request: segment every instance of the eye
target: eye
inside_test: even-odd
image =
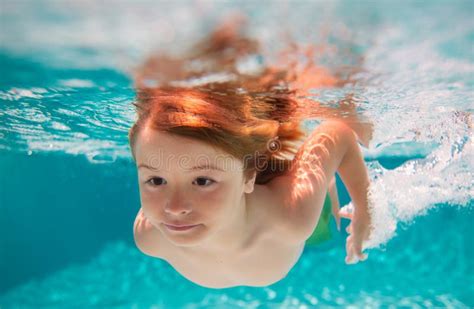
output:
[[[146,180],[146,183],[151,185],[152,186],[159,186],[163,184],[163,182],[166,183],[166,182],[163,178],[159,177],[154,177],[150,178],[147,182]]]
[[[197,179],[196,177],[196,182],[197,182],[199,186],[209,186],[216,182],[215,181],[211,179],[203,177],[198,177]],[[206,185],[206,181],[210,182],[208,183],[210,184]]]

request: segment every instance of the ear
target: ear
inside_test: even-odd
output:
[[[253,192],[256,178],[257,173],[255,170],[251,172],[250,171],[247,175],[249,176],[244,175],[244,192],[247,193],[251,193]]]

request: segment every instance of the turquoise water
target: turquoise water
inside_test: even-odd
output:
[[[311,308],[316,306],[373,307],[435,307],[474,308],[474,269],[472,123],[474,57],[473,52],[474,36],[473,5],[471,1],[408,1],[401,5],[390,1],[282,2],[267,4],[182,1],[178,4],[141,1],[109,5],[88,1],[78,3],[3,1],[0,10],[0,241],[0,308],[59,308],[82,307],[117,308]],[[268,62],[281,42],[279,29],[284,26],[299,43],[325,43],[333,48],[316,59],[329,67],[362,67],[355,83],[342,89],[314,89],[315,98],[324,103],[354,93],[360,112],[374,121],[375,133],[371,147],[363,150],[370,171],[377,232],[367,261],[353,265],[344,265],[347,220],[343,220],[342,232],[337,232],[332,221],[333,239],[317,248],[306,247],[301,258],[285,279],[265,288],[240,287],[220,290],[202,288],[184,279],[166,262],[144,256],[133,245],[132,224],[139,206],[136,172],[130,157],[126,133],[134,119],[131,103],[135,97],[129,72],[154,48],[178,49],[206,33],[219,16],[237,6],[248,13],[252,34],[262,39]],[[341,182],[338,182],[342,205],[350,202]],[[316,123],[308,120],[307,126],[310,130]]]

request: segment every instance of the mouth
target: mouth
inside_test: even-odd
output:
[[[178,231],[182,231],[189,230],[193,228],[198,226],[200,224],[194,225],[180,226],[176,226],[172,225],[164,224],[169,230]]]

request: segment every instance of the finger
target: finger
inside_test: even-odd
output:
[[[358,255],[362,255],[362,243],[360,239],[356,238],[354,238],[353,243],[353,245],[354,253]]]
[[[354,212],[354,208],[352,204],[350,203],[344,206],[339,210],[339,214],[344,217],[351,219],[352,219]]]
[[[351,213],[343,212],[345,211],[340,211],[339,214],[339,216],[344,218],[352,220],[353,216]]]
[[[345,258],[346,265],[347,264],[355,264],[359,262],[359,260],[355,255],[351,254],[349,255]]]
[[[346,238],[346,254],[348,257],[352,249],[351,239],[352,239],[350,235]]]
[[[363,253],[362,250],[362,244],[360,242],[356,241],[354,241],[353,244],[353,249],[357,258],[363,261],[367,259],[368,255]]]
[[[368,254],[363,253],[361,249],[359,248],[362,246],[355,246],[353,247],[355,254],[360,261],[363,261],[367,259],[368,258]]]
[[[346,249],[347,255],[345,259],[346,264],[353,264],[357,263],[357,259],[354,255],[353,250],[352,240],[352,236],[348,236],[346,242]]]
[[[346,228],[346,232],[350,234],[352,233],[352,224],[349,224]]]
[[[342,208],[342,209],[339,210],[339,214],[340,216],[345,218],[350,219],[352,220],[353,216],[352,213],[348,212],[347,209]]]
[[[349,264],[351,257],[351,249],[352,251],[351,245],[348,239],[350,238],[347,238],[346,243],[346,252],[345,263],[348,264]]]

